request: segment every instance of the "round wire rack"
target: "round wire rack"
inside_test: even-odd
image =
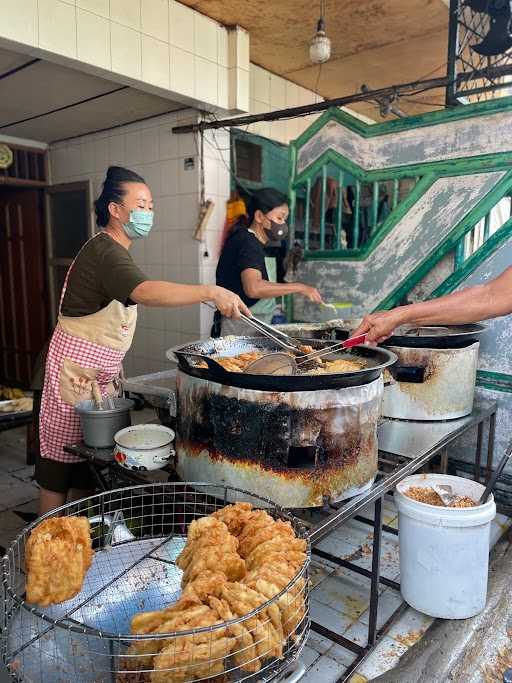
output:
[[[277,680],[299,656],[309,634],[309,597],[308,590],[309,544],[306,561],[297,574],[281,592],[242,616],[195,628],[137,635],[130,633],[131,619],[136,613],[161,610],[176,602],[180,596],[182,571],[176,566],[176,559],[185,545],[188,526],[191,522],[235,502],[249,502],[276,518],[290,521],[297,537],[307,539],[307,530],[299,520],[267,499],[234,488],[204,483],[158,483],[108,491],[64,506],[31,523],[12,543],[2,561],[3,599],[1,651],[3,660],[15,681],[30,683],[188,683],[195,681],[226,683],[246,681],[262,683]],[[43,519],[63,515],[80,515],[89,517],[95,555],[80,592],[73,599],[44,609],[25,602],[25,546],[31,531]],[[283,631],[278,655],[275,646],[276,608],[282,617]]]

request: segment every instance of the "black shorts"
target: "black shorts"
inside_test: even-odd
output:
[[[35,469],[35,478],[38,484],[43,488],[53,492],[67,494],[70,489],[93,491],[96,483],[87,462],[67,463],[46,458],[42,458],[39,454],[36,456]]]

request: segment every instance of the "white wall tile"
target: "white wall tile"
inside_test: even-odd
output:
[[[153,265],[157,265],[164,264],[163,241],[163,234],[164,233],[152,230],[145,243],[146,251],[145,256],[146,260],[146,264]],[[158,277],[154,278],[158,280]]]
[[[218,96],[218,68],[217,64],[197,56],[195,58],[195,92],[196,98],[211,104],[216,105]]]
[[[238,26],[237,37],[238,46],[237,55],[237,67],[247,71],[249,71],[250,67],[249,39],[249,33],[245,30],[239,27]]]
[[[110,0],[110,16],[113,21],[137,30],[140,30],[141,26],[141,0]]]
[[[110,158],[109,149],[108,138],[102,138],[94,140],[94,158],[95,168],[96,172],[102,174],[104,178],[106,171],[110,164]]]
[[[76,31],[76,8],[59,0],[38,0],[39,32],[39,47],[61,55],[74,58],[77,52]]]
[[[250,65],[249,58],[249,35],[245,30],[238,26],[228,30],[229,68],[241,68],[249,72]]]
[[[126,162],[130,167],[141,162],[142,156],[142,139],[140,129],[126,133],[125,136]]]
[[[170,47],[170,88],[187,96],[193,97],[195,90],[195,79],[194,56],[193,54],[177,47]]]
[[[217,23],[208,17],[198,12],[194,12],[194,48],[195,54],[203,58],[211,61],[217,63],[218,57],[217,34]]]
[[[270,78],[270,103],[273,109],[278,109],[285,108],[286,104],[286,81],[282,78],[271,73]]]
[[[70,177],[74,177],[82,175],[81,158],[81,152],[80,145],[71,144],[68,149],[67,162],[68,167],[67,172]]]
[[[181,261],[181,253],[179,245],[179,233],[176,231],[167,231],[163,233],[163,249],[165,264],[169,266],[179,265]],[[168,275],[167,279],[171,279],[171,275]]]
[[[217,39],[218,61],[219,65],[226,67],[230,67],[229,60],[229,53],[228,36],[228,32],[226,28],[220,25],[217,25]]]
[[[228,68],[219,65],[218,70],[218,93],[217,100],[218,106],[228,110],[229,106],[229,72]]]
[[[253,64],[251,64],[251,97],[260,102],[270,105],[270,74],[267,70]]]
[[[197,191],[198,183],[198,170],[196,165],[193,169],[185,169],[183,163],[180,162],[178,172],[178,191],[180,195],[193,193]]]
[[[126,139],[124,135],[112,135],[108,140],[108,144],[110,160],[110,163],[114,165],[124,165],[126,162]]]
[[[153,37],[166,42],[169,42],[169,5],[168,0],[142,0],[141,11],[141,22],[142,32]]]
[[[249,102],[249,72],[241,69],[237,69],[237,107],[243,111],[248,112],[250,107]]]
[[[178,149],[179,157],[195,157],[198,153],[198,141],[196,135],[191,133],[186,133],[182,134],[177,134],[178,140]],[[183,158],[180,163],[183,167]],[[197,159],[195,159],[195,163],[197,166]]]
[[[105,18],[79,8],[77,11],[77,55],[80,60],[104,69],[111,69],[110,41],[110,31],[109,20]]]
[[[116,23],[111,23],[111,48],[112,70],[117,73],[137,79],[141,79],[141,34],[134,30]]]
[[[198,304],[193,306],[187,306],[181,307],[180,314],[180,328],[183,333],[192,335],[193,338],[200,326],[200,307]]]
[[[199,194],[197,193],[187,195],[180,195],[179,208],[179,224],[182,229],[189,230],[196,227],[199,214]]]
[[[8,2],[4,0],[0,5],[0,31],[3,37],[29,45],[37,45],[38,27],[37,0],[25,0],[22,2]]]
[[[194,239],[191,232],[183,232],[180,241],[180,256],[182,265],[197,265],[199,256],[200,243]]]
[[[160,162],[153,163],[144,165],[143,176],[147,184],[150,188],[153,197],[160,197],[161,193],[161,183]]]
[[[179,161],[176,159],[168,159],[160,163],[161,177],[161,193],[163,196],[174,195],[178,195],[178,177],[179,173],[178,168]]]
[[[79,8],[89,11],[109,19],[109,0],[77,0],[76,3]]]
[[[219,180],[218,172],[221,165],[217,160],[205,156],[204,163],[204,168],[205,190],[207,196],[218,194]]]
[[[168,89],[170,84],[169,69],[169,46],[167,43],[143,34],[142,37],[142,79],[147,82],[160,87]]]
[[[81,168],[82,172],[87,174],[94,173],[95,169],[94,152],[94,144],[90,142],[86,142],[81,145]]]
[[[178,155],[178,144],[177,135],[172,132],[172,125],[159,128],[159,143],[160,159],[165,160],[163,159],[176,158]]]
[[[157,128],[146,128],[140,132],[141,140],[141,144],[140,161],[143,163],[148,163],[153,162],[159,159],[159,134]]]
[[[170,4],[169,23],[169,33],[170,43],[174,46],[183,50],[193,53],[194,49],[194,12],[188,7],[180,3],[175,0],[171,0]]]

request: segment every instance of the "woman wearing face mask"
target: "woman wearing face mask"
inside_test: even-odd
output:
[[[254,191],[247,218],[234,226],[224,245],[216,271],[216,281],[218,285],[236,293],[250,309],[252,315],[270,324],[276,303],[274,298],[290,294],[301,294],[317,304],[323,302],[320,293],[313,287],[300,283],[276,283],[276,259],[265,256],[265,244],[284,240],[288,233],[287,221],[289,210],[286,197],[281,193],[271,188]],[[215,336],[254,334],[254,330],[243,321],[229,319],[220,312],[215,318],[213,332]]]
[[[203,301],[212,302],[226,317],[238,317],[241,312],[251,315],[243,302],[233,293],[216,286],[188,285],[149,280],[133,261],[129,253],[132,240],[147,237],[153,224],[153,205],[151,193],[143,178],[128,170],[118,167],[109,167],[102,192],[95,204],[96,222],[102,230],[83,246],[67,273],[61,296],[58,322],[48,348],[39,421],[39,453],[36,459],[36,479],[40,486],[40,514],[64,504],[71,488],[75,499],[88,494],[94,487],[87,465],[78,458],[63,451],[63,446],[81,440],[80,422],[74,406],[78,401],[93,398],[93,390],[99,389],[102,396],[113,392],[124,356],[130,347],[135,329],[138,304],[163,307],[197,304]]]

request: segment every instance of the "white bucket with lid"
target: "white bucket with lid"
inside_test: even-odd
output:
[[[463,619],[471,617],[482,611],[486,604],[490,534],[490,525],[496,514],[496,507],[492,494],[484,505],[467,508],[450,508],[434,506],[414,500],[403,493],[410,487],[429,487],[433,484],[450,485],[456,495],[463,495],[478,501],[485,487],[478,483],[461,477],[439,474],[419,474],[407,478],[396,487],[395,501],[399,514],[400,579],[402,596],[407,603],[419,611],[433,617],[449,619]]]

